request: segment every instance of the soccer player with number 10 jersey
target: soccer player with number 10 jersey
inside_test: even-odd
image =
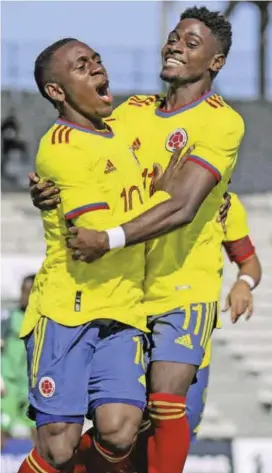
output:
[[[184,12],[162,51],[163,65],[161,77],[170,84],[168,94],[160,100],[145,99],[142,107],[141,98],[131,99],[127,107],[139,108],[139,117],[132,119],[138,136],[133,136],[134,152],[138,162],[151,174],[154,161],[166,170],[152,188],[156,191],[145,204],[138,183],[120,188],[120,179],[127,184],[127,173],[120,173],[120,166],[126,167],[128,162],[125,156],[120,157],[104,144],[111,133],[109,126],[104,129],[97,117],[106,111],[94,106],[91,132],[87,118],[89,101],[79,85],[90,80],[95,80],[95,104],[109,104],[108,89],[94,78],[97,72],[93,66],[94,59],[81,43],[72,40],[55,52],[53,59],[58,60],[52,75],[44,78],[42,90],[54,102],[67,104],[65,114],[43,140],[59,147],[65,143],[74,146],[73,157],[82,169],[78,174],[71,158],[58,163],[54,152],[41,149],[38,156],[38,172],[42,178],[54,180],[60,189],[62,197],[60,210],[54,211],[55,221],[49,213],[44,217],[48,234],[61,242],[58,249],[54,248],[70,288],[68,297],[73,294],[73,312],[82,312],[77,319],[72,313],[71,302],[63,313],[71,309],[71,318],[80,323],[77,340],[84,341],[83,324],[98,317],[100,306],[90,313],[97,300],[92,300],[94,273],[99,286],[106,287],[108,296],[126,279],[125,267],[112,268],[113,275],[107,273],[111,255],[118,261],[124,256],[131,270],[132,257],[139,260],[140,253],[128,255],[125,251],[115,249],[134,246],[140,252],[142,242],[151,240],[147,248],[144,309],[152,335],[150,390],[148,408],[156,430],[148,438],[148,471],[159,473],[181,473],[186,459],[190,441],[189,428],[185,413],[187,392],[196,375],[217,319],[218,283],[214,284],[218,265],[212,260],[213,250],[212,241],[217,230],[217,213],[235,165],[244,127],[242,118],[221,99],[210,91],[213,79],[223,66],[231,44],[231,25],[216,12],[195,8]],[[89,401],[95,414],[95,424],[99,436],[94,439],[94,445],[105,459],[117,461],[111,447],[128,452],[136,435],[144,403],[141,396],[123,395],[107,396],[100,384],[111,364],[99,363],[105,371],[101,373],[94,359],[99,346],[110,353],[104,337],[110,337],[116,326],[106,324],[107,330],[101,330],[101,325],[92,335],[95,323],[88,325],[88,338],[93,337],[92,363],[87,359],[92,371],[84,370],[84,383],[88,382],[91,395],[79,409]],[[50,446],[56,420],[45,430],[48,419],[42,416],[44,405],[49,413],[50,403],[40,397],[44,396],[41,374],[43,367],[40,345],[44,342],[44,321],[33,320],[35,310],[29,309],[29,326],[21,334],[27,336],[28,350],[35,361],[33,395],[33,404],[40,419],[40,439],[45,448],[47,463],[51,456]],[[48,304],[47,297],[41,297],[51,278],[51,291],[65,282],[54,278],[55,257],[40,274],[37,300],[33,299],[40,314],[45,313],[50,327],[52,319],[59,324],[67,324],[66,320],[55,316],[62,303],[58,299],[60,292],[56,290],[54,305]],[[130,416],[126,437],[124,427],[119,438],[130,440],[119,444],[108,428],[104,434],[103,428],[111,412],[108,405],[122,403],[123,426],[128,412]],[[145,336],[118,325],[114,347],[118,346],[121,331],[128,343],[127,360],[131,360],[132,340],[142,347]],[[103,152],[90,161],[80,150],[86,149],[89,143],[88,134],[103,136]],[[111,300],[98,318],[117,320],[140,329],[135,312],[131,311],[128,319],[111,310]],[[117,137],[128,124],[125,105],[110,125]],[[73,260],[67,259],[63,242],[65,231],[64,221],[67,225],[75,224],[67,244],[73,251]],[[171,154],[176,147],[193,150],[177,163],[168,165]],[[116,174],[109,184],[95,173],[102,170],[99,157],[108,174]],[[139,208],[132,211],[141,215],[127,222],[136,193],[140,200]],[[59,66],[66,50],[66,62],[63,67],[70,80],[65,82]],[[73,92],[80,99],[81,115],[70,107],[74,104]],[[135,284],[126,291],[139,295],[138,277],[133,273]],[[73,430],[71,450],[77,445],[79,429]],[[126,215],[122,216],[117,197],[118,193],[122,198]],[[34,341],[38,341],[36,351],[32,350],[34,326],[38,327]],[[103,216],[86,218],[95,211],[103,212]],[[105,257],[89,266],[82,263],[96,260],[101,256]],[[27,460],[32,464],[39,458],[36,454]],[[66,418],[66,434],[72,420]],[[111,224],[116,226],[107,230],[109,223],[108,217],[112,217]],[[71,353],[72,340],[68,337],[68,347]],[[208,280],[203,288],[203,272]],[[86,385],[81,382],[82,392],[86,392]],[[84,198],[78,200],[79,188]],[[48,259],[53,245],[48,246]],[[137,309],[137,296],[132,305]],[[75,282],[81,286],[74,292]],[[46,360],[46,375],[50,374]],[[135,360],[141,359],[137,350]],[[117,296],[115,309],[119,309]],[[98,444],[101,437],[105,443]]]
[[[149,472],[164,473],[181,473],[187,456],[190,442],[189,427],[185,414],[187,392],[195,377],[202,360],[213,329],[218,323],[218,303],[221,285],[222,267],[221,252],[214,254],[214,241],[222,242],[221,229],[216,220],[222,197],[226,190],[237,160],[237,155],[244,132],[244,121],[223,99],[211,90],[213,80],[223,67],[231,45],[231,24],[217,12],[211,12],[207,9],[194,7],[185,11],[173,31],[169,34],[167,42],[162,51],[162,65],[161,78],[170,84],[166,96],[132,97],[115,111],[109,122],[114,130],[125,127],[128,141],[141,165],[147,192],[153,175],[153,163],[157,162],[163,169],[167,169],[171,154],[176,147],[186,150],[193,145],[193,150],[186,159],[178,179],[179,184],[176,196],[170,200],[159,205],[156,212],[142,215],[115,230],[124,233],[126,247],[149,239],[146,249],[146,269],[144,306],[151,332],[150,377],[148,410],[156,432],[148,439],[148,462]],[[111,250],[111,245],[105,232],[85,231],[79,228],[70,244],[75,252],[75,257],[89,261]],[[173,231],[169,234],[156,239],[165,225]],[[165,211],[172,205],[171,219]],[[161,178],[162,183],[167,179],[167,171]],[[179,229],[181,217],[186,224]]]

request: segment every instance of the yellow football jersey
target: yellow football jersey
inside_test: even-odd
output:
[[[231,206],[227,216],[226,225],[226,231],[223,237],[223,242],[232,242],[240,239],[245,237],[249,235],[249,230],[246,211],[242,203],[238,197],[236,193],[231,193]]]
[[[219,300],[221,285],[221,271],[223,264],[221,251],[215,252],[215,245],[221,248],[222,238],[222,228],[216,221],[220,205],[236,163],[238,150],[244,133],[244,121],[222,98],[210,92],[191,104],[170,112],[163,111],[160,107],[163,97],[131,97],[114,112],[115,127],[125,124],[127,137],[141,165],[144,182],[148,190],[152,177],[153,163],[157,162],[165,169],[175,148],[180,145],[185,150],[192,145],[196,147],[189,159],[209,170],[215,177],[218,182],[201,206],[193,222],[171,233],[147,244],[147,255],[145,287],[145,308],[147,314],[160,314],[173,308],[197,301],[205,302]]]
[[[45,315],[59,323],[68,326],[76,326],[97,318],[110,318],[146,330],[146,318],[141,312],[145,263],[144,244],[109,252],[101,259],[91,264],[71,260],[71,254],[64,243],[67,232],[67,223],[71,222],[77,226],[102,230],[116,226],[131,218],[134,213],[140,212],[144,202],[144,193],[140,167],[121,135],[111,132],[97,132],[87,128],[58,119],[41,140],[36,160],[36,171],[43,180],[52,179],[61,190],[61,205],[55,210],[42,213],[46,246],[46,258],[36,278],[21,331],[21,337],[27,335],[34,327],[41,316]]]

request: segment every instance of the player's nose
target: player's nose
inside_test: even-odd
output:
[[[90,73],[92,76],[102,74],[104,74],[104,69],[102,65],[97,65],[97,63],[96,63],[90,66]]]

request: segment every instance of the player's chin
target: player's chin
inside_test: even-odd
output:
[[[113,110],[113,104],[111,103],[107,104],[104,104],[100,106],[98,111],[101,118],[106,118],[110,116],[112,114]]]
[[[179,75],[175,68],[163,68],[160,74],[161,81],[162,80],[170,83],[175,82],[179,79]]]

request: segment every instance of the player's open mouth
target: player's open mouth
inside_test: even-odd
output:
[[[110,104],[112,103],[113,99],[112,95],[110,94],[109,87],[109,82],[107,81],[97,87],[96,90],[99,96],[105,103]]]
[[[179,66],[183,65],[185,63],[181,60],[179,60],[171,56],[169,56],[165,58],[164,62],[164,66],[168,66],[172,67]]]

